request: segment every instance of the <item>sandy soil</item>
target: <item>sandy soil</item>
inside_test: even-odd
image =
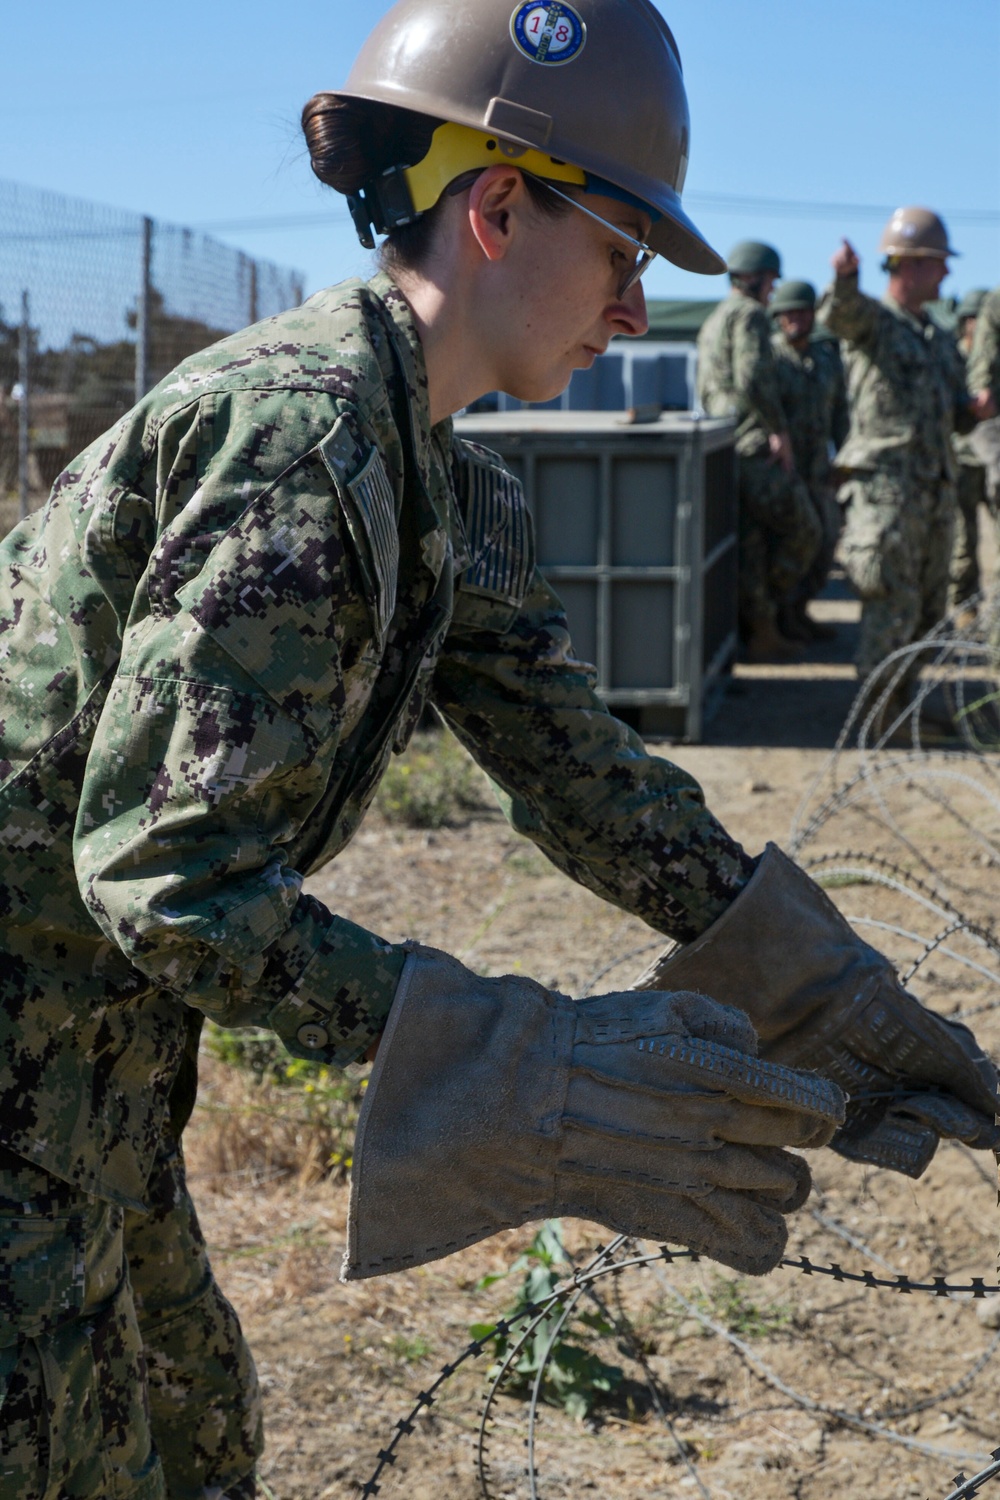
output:
[[[547,1497],[708,1495],[742,1500],[829,1500],[836,1495],[946,1497],[959,1470],[973,1474],[1000,1441],[996,1360],[976,1369],[1000,1336],[1000,1300],[985,1304],[873,1290],[782,1269],[755,1282],[706,1263],[679,1263],[603,1281],[598,1290],[610,1305],[619,1297],[633,1334],[599,1340],[594,1348],[626,1372],[623,1392],[584,1423],[544,1406],[536,1435],[536,1494]],[[1000,798],[991,760],[971,756],[883,757],[874,765],[852,752],[824,775],[830,748],[854,690],[849,664],[855,608],[834,589],[821,610],[841,623],[839,638],[801,669],[740,669],[701,746],[663,747],[700,779],[717,814],[754,851],[771,837],[789,845],[797,811],[808,796],[804,828],[830,794],[864,768],[853,798],[828,806],[799,852],[803,861],[845,852],[835,899],[905,966],[922,957],[913,988],[947,1014],[998,1000],[995,958],[962,932],[924,952],[949,921],[942,899],[981,922],[991,923],[1000,887]],[[505,1269],[532,1233],[515,1231],[416,1272],[343,1287],[337,1281],[347,1205],[345,1184],[268,1183],[212,1171],[215,1112],[199,1108],[189,1133],[191,1176],[219,1278],[243,1317],[265,1389],[268,1445],[262,1473],[279,1500],[327,1500],[360,1494],[397,1422],[443,1366],[465,1349],[472,1323],[495,1319],[512,1298],[510,1281],[477,1290],[483,1273]],[[448,949],[483,973],[523,970],[570,993],[624,986],[660,944],[647,927],[573,886],[487,808],[462,826],[420,833],[370,818],[348,850],[310,884],[334,909],[395,939],[411,935]],[[849,1164],[827,1151],[813,1157],[816,1193],[792,1224],[790,1253],[876,1275],[997,1280],[997,1196],[993,1161],[947,1145],[918,1183]],[[483,1493],[474,1467],[488,1356],[449,1379],[381,1481],[380,1495],[420,1500],[472,1500]],[[527,1405],[503,1394],[492,1408],[488,1495],[518,1500],[532,1493],[526,1473]],[[857,851],[901,865],[936,886],[937,912],[898,890],[856,883]],[[599,1227],[571,1223],[566,1238],[579,1261],[609,1238]],[[201,1096],[208,1107],[226,1099],[226,1072],[209,1061]],[[985,1043],[1000,1056],[1000,1013],[987,1008],[974,1022]],[[743,1340],[743,1352],[697,1318],[699,1312]]]

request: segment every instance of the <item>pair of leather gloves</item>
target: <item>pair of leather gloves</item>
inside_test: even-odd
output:
[[[920,1176],[943,1136],[986,1150],[1000,1145],[998,1074],[967,1028],[932,1014],[902,987],[889,961],[860,939],[817,885],[772,844],[745,890],[705,935],[655,963],[635,990],[575,1002],[522,977],[481,979],[444,954],[414,945],[406,964],[359,1119],[344,1271],[347,1280],[391,1272],[441,1257],[507,1227],[562,1214],[595,1220],[616,1231],[687,1246],[744,1272],[764,1273],[778,1263],[787,1241],[785,1215],[803,1204],[812,1185],[806,1161],[784,1148],[830,1145],[846,1157]]]

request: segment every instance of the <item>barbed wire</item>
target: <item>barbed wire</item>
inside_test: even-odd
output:
[[[421,1411],[433,1405],[442,1386],[466,1363],[479,1357],[496,1339],[513,1339],[492,1381],[480,1428],[480,1444],[487,1438],[488,1414],[504,1380],[533,1334],[556,1308],[573,1310],[587,1287],[605,1277],[664,1262],[699,1262],[704,1258],[694,1251],[666,1247],[618,1260],[612,1259],[627,1241],[621,1235],[598,1250],[584,1269],[575,1269],[562,1286],[538,1302],[529,1302],[516,1317],[501,1317],[487,1332],[468,1343],[458,1356],[443,1366],[434,1381],[418,1394],[409,1413],[396,1424],[392,1438],[377,1454],[376,1468],[359,1492],[364,1496],[378,1495],[381,1473],[396,1463],[396,1450],[403,1438],[412,1434]],[[1000,1284],[989,1283],[981,1276],[959,1284],[939,1276],[923,1283],[901,1273],[881,1279],[869,1271],[853,1272],[835,1263],[827,1266],[802,1256],[782,1258],[778,1268],[896,1293],[979,1299],[1000,1294]],[[768,1369],[767,1382],[799,1404],[932,1456],[983,1461],[982,1453],[959,1453],[898,1434],[855,1414],[814,1401],[792,1390]],[[747,1354],[753,1364],[768,1368],[743,1343],[671,1287],[672,1294],[699,1320]],[[484,1500],[492,1500],[488,1487],[489,1468],[485,1446],[476,1452]],[[979,1369],[962,1378],[969,1384],[1000,1348],[999,1335]],[[547,1358],[555,1344],[563,1319],[549,1343]],[[533,1391],[540,1392],[540,1378]],[[950,1388],[939,1399],[947,1399]]]
[[[898,1421],[923,1412],[965,1393],[974,1383],[992,1361],[1000,1347],[1000,1332],[998,1332],[982,1355],[976,1360],[971,1370],[942,1390],[930,1396],[900,1407],[891,1407],[882,1414],[888,1420]]]
[[[886,933],[915,950],[900,970],[905,983],[920,977],[934,955],[958,966],[960,972],[1000,990],[1000,933],[962,908],[980,892],[947,871],[906,827],[903,819],[919,802],[952,819],[958,837],[1000,865],[1000,845],[990,837],[990,823],[1000,822],[1000,774],[989,752],[1000,749],[1000,690],[968,688],[969,674],[996,676],[998,659],[988,641],[954,633],[947,622],[923,641],[892,654],[858,693],[834,750],[795,812],[790,844],[799,862],[834,896],[840,886],[879,886],[907,901],[928,933],[905,921],[862,912],[844,913],[856,928]],[[702,1259],[696,1252],[664,1246],[652,1251],[618,1235],[570,1273],[551,1294],[498,1321],[445,1366],[398,1423],[360,1494],[378,1495],[383,1474],[397,1462],[399,1447],[457,1370],[501,1342],[507,1347],[490,1376],[478,1428],[476,1464],[482,1500],[493,1500],[490,1447],[496,1402],[524,1350],[540,1333],[545,1343],[534,1371],[527,1405],[526,1476],[531,1500],[542,1500],[536,1431],[549,1360],[584,1297],[595,1301],[620,1344],[642,1371],[652,1407],[703,1500],[712,1500],[688,1447],[676,1432],[660,1387],[622,1300],[622,1278],[645,1270],[690,1318],[734,1349],[754,1375],[795,1407],[910,1452],[979,1466],[970,1478],[958,1473],[945,1500],[968,1500],[1000,1475],[1000,1452],[960,1452],[898,1431],[889,1426],[956,1399],[972,1388],[1000,1353],[1000,1331],[965,1372],[934,1393],[888,1406],[878,1417],[814,1398],[790,1385],[740,1337],[693,1302],[667,1277],[665,1266]],[[812,1207],[813,1220],[877,1266],[857,1269],[803,1255],[783,1257],[779,1268],[789,1274],[828,1280],[872,1292],[972,1302],[1000,1295],[998,1277],[932,1275],[923,1280],[898,1270],[821,1208]],[[944,687],[961,737],[945,763],[920,726],[927,700],[936,687]],[[873,847],[815,848],[837,821],[859,816],[873,838]],[[655,938],[607,961],[589,978],[585,994],[619,967],[666,945]],[[889,718],[897,691],[923,662],[931,668],[904,710]],[[956,1020],[1000,1009],[1000,997],[953,1012]],[[912,870],[878,846],[886,836],[917,868]],[[982,1178],[996,1190],[996,1182],[968,1148],[961,1148]],[[598,1289],[610,1277],[617,1313]],[[910,746],[889,743],[907,723]],[[852,740],[853,761],[845,766],[842,760]],[[983,633],[994,628],[984,615]]]
[[[991,1454],[992,1462],[969,1479],[965,1479],[964,1474],[957,1475],[953,1481],[957,1487],[946,1496],[944,1500],[972,1500],[986,1482],[993,1478],[1000,1477],[1000,1447]]]
[[[655,1265],[656,1257],[649,1257],[658,1279],[690,1316],[734,1347],[758,1377],[802,1409],[822,1415],[909,1450],[930,1456],[981,1462],[985,1456],[979,1453],[965,1453],[947,1449],[899,1433],[881,1423],[872,1421],[856,1413],[818,1401],[796,1390],[784,1381],[736,1334],[711,1318],[683,1295]]]

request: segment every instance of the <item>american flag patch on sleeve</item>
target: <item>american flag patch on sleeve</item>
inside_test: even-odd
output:
[[[523,601],[534,569],[534,552],[532,530],[523,488],[519,480],[505,468],[497,456],[475,445],[463,442],[458,445],[456,468],[460,502],[471,564],[463,576],[462,587],[518,606]]]
[[[357,475],[347,482],[347,487],[353,497],[366,534],[377,586],[377,614],[380,633],[384,635],[395,611],[400,550],[393,491],[383,458],[377,449],[373,449],[367,461]]]

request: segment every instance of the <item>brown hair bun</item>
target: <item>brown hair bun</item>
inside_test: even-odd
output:
[[[407,110],[331,92],[321,92],[312,97],[303,108],[301,120],[313,172],[321,181],[345,195],[357,194],[365,185],[391,166],[412,166],[425,156],[440,120]]]

